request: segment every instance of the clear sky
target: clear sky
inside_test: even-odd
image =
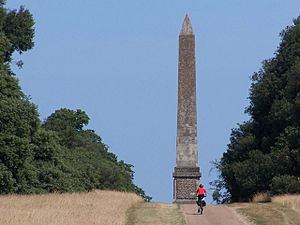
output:
[[[197,71],[197,94],[199,161],[203,175],[202,182],[209,188],[208,182],[214,179],[215,173],[210,173],[210,161],[220,158],[228,143],[231,129],[248,118],[244,113],[250,86],[250,76],[260,68],[263,60],[272,57],[280,41],[278,34],[300,14],[300,0],[225,0],[130,0],[126,1],[114,0],[8,0],[7,4],[8,8],[16,8],[22,4],[32,12],[36,23],[35,49],[20,56],[15,54],[15,60],[21,59],[25,62],[23,70],[14,69],[25,93],[32,97],[32,101],[38,105],[42,120],[59,108],[82,109],[91,117],[89,128],[96,130],[103,140],[118,157],[135,166],[135,183],[144,189],[148,195],[152,196],[154,201],[172,201],[172,174],[175,163],[177,90],[178,37],[185,14],[189,14],[196,37]]]

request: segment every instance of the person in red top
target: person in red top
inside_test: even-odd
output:
[[[199,196],[203,198],[206,196],[206,190],[202,184],[200,184],[197,190],[197,195],[199,199]]]
[[[197,203],[199,207],[198,210],[198,214],[200,211],[201,215],[203,212],[203,208],[205,205],[204,197],[206,197],[206,190],[202,184],[200,184],[197,190],[197,195],[198,199]]]

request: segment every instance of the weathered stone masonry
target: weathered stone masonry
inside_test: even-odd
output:
[[[178,75],[178,101],[177,124],[176,153],[176,166],[173,174],[174,180],[173,195],[175,202],[194,202],[195,196],[195,192],[199,183],[200,175],[200,169],[198,165],[198,155],[197,132],[197,122],[196,99],[196,71],[195,48],[195,36],[188,16],[186,16],[179,37],[179,52]]]

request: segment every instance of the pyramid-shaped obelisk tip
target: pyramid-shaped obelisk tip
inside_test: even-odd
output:
[[[191,23],[188,15],[186,14],[182,27],[180,34],[181,35],[194,35]]]

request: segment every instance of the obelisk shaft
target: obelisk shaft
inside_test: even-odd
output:
[[[176,167],[194,167],[198,166],[198,156],[197,133],[197,124],[196,101],[196,81],[195,42],[195,38],[190,22],[187,16],[182,28],[179,38],[179,48],[178,83],[178,102],[177,125],[176,155]]]
[[[174,191],[173,196],[176,203],[194,203],[196,194],[195,193],[201,175],[198,165],[197,125],[196,100],[196,71],[195,48],[195,36],[188,16],[186,16],[179,37],[179,52],[178,75],[178,100],[177,123],[176,152],[176,166],[173,173],[174,181]]]

